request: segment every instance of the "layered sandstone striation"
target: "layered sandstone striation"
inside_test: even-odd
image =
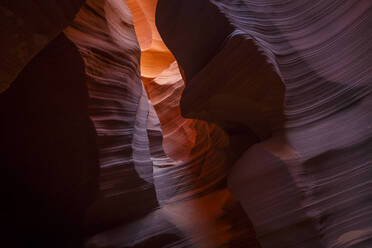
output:
[[[73,23],[65,31],[66,35],[76,44],[84,60],[90,99],[89,111],[97,132],[97,142],[99,150],[100,172],[100,196],[90,209],[87,218],[87,228],[93,233],[103,231],[125,221],[131,221],[146,214],[158,206],[153,180],[153,171],[147,132],[147,118],[149,110],[149,103],[141,81],[140,68],[140,50],[135,33],[132,20],[132,16],[126,4],[118,0],[102,1],[93,0],[86,2],[77,15]]]
[[[231,182],[254,177],[252,160],[261,165],[261,171],[273,176],[281,169],[288,174],[288,182],[294,186],[282,188],[289,194],[281,196],[271,186],[262,192],[262,201],[255,207],[250,203],[254,192],[245,192],[236,183],[233,189],[243,202],[247,212],[255,222],[257,230],[265,247],[369,247],[371,240],[370,188],[368,176],[371,172],[369,168],[372,161],[371,150],[371,118],[371,48],[369,27],[372,22],[371,1],[306,1],[290,1],[277,6],[273,1],[261,6],[257,1],[213,1],[230,20],[248,39],[252,39],[263,52],[285,84],[286,89],[284,111],[286,118],[285,128],[279,133],[246,153],[238,163],[232,175]],[[265,204],[269,198],[278,202],[283,199],[278,207],[288,217],[286,222],[279,222],[278,214],[268,215],[274,205]],[[274,243],[274,238],[265,234],[271,234],[284,242]],[[290,233],[301,233],[294,238]],[[283,235],[285,229],[292,230]],[[263,157],[272,157],[269,161]],[[300,223],[309,223],[300,227]],[[265,211],[258,212],[258,208]]]
[[[256,144],[251,147],[252,141],[248,137],[238,143],[249,149],[241,155],[233,167],[228,179],[230,189],[243,205],[255,228],[260,244],[264,247],[367,247],[370,241],[369,180],[368,180],[371,144],[370,113],[371,65],[368,27],[371,21],[370,3],[366,1],[317,1],[313,2],[291,1],[279,4],[270,0],[264,4],[258,1],[216,1],[212,2],[220,9],[216,13],[223,16],[234,25],[235,31],[226,36],[223,44],[208,63],[186,80],[186,87],[181,100],[181,108],[185,116],[205,119],[219,123],[228,133],[230,128],[226,122],[230,119],[240,126],[241,133],[251,132],[257,137]],[[172,14],[184,11],[182,3],[169,7],[167,0],[159,1],[158,27],[164,39],[181,63],[189,59],[176,41],[177,33],[170,35],[171,24],[167,24],[162,11]],[[183,15],[184,19],[179,25],[192,25],[194,11]],[[243,44],[229,64],[225,59],[234,54],[232,47],[238,47],[238,39]],[[239,101],[242,90],[233,92],[235,88],[246,87],[246,97]],[[215,77],[219,83],[211,85],[210,79]],[[238,71],[246,66],[246,75]],[[263,60],[267,60],[268,64],[264,65]],[[230,93],[233,97],[225,97]],[[249,91],[255,92],[249,96]],[[224,53],[223,59],[219,58]]]
[[[4,1],[0,3],[2,41],[0,69],[0,138],[1,151],[0,162],[4,167],[1,184],[4,201],[0,211],[6,247],[206,247],[264,247],[355,248],[371,246],[371,172],[372,154],[371,43],[372,5],[370,1],[324,0],[320,1],[196,0],[70,0],[62,1]]]
[[[216,125],[205,121],[193,119],[186,119],[181,115],[180,104],[180,98],[185,86],[183,70],[175,60],[172,54],[166,47],[159,35],[155,23],[155,13],[158,1],[128,1],[128,5],[133,12],[135,29],[138,37],[141,50],[141,64],[144,63],[150,67],[141,66],[141,75],[151,103],[158,116],[163,134],[163,149],[166,155],[160,158],[154,159],[154,178],[159,200],[165,213],[180,229],[184,231],[194,246],[203,247],[218,247],[229,244],[239,240],[242,246],[254,242],[248,220],[239,209],[239,205],[234,201],[224,185],[227,168],[231,164],[228,151],[229,141],[228,136]],[[145,55],[153,51],[154,47],[162,47],[150,57]],[[147,13],[142,19],[136,16],[138,12]],[[172,64],[162,58],[173,57]],[[195,230],[193,227],[197,222],[200,228]],[[234,223],[236,219],[240,219],[239,223]],[[144,30],[145,23],[149,28]],[[200,214],[209,211],[206,215]],[[158,73],[153,69],[158,68]],[[195,64],[200,62],[196,59]],[[181,218],[180,213],[184,214]]]

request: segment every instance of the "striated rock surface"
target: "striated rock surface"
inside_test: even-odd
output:
[[[176,62],[174,62],[168,69],[163,71],[157,78],[146,84],[152,104],[157,112],[163,132],[163,147],[166,154],[175,161],[172,166],[166,166],[160,165],[158,171],[159,175],[163,172],[162,183],[168,182],[169,191],[174,191],[172,197],[177,196],[187,198],[210,189],[211,186],[216,185],[225,177],[227,157],[226,149],[228,142],[226,134],[214,125],[199,120],[185,119],[181,116],[179,103],[184,84]],[[160,194],[167,193],[160,190]]]
[[[255,134],[262,141],[247,150],[234,166],[228,179],[231,190],[240,201],[254,224],[260,242],[263,247],[369,247],[371,235],[370,231],[371,215],[369,209],[369,165],[371,161],[371,126],[370,95],[371,65],[368,27],[371,21],[371,4],[366,1],[314,1],[307,3],[300,1],[288,1],[280,4],[274,1],[215,1],[215,4],[237,29],[226,37],[225,45],[216,53],[214,58],[197,73],[187,79],[186,89],[180,102],[184,115],[219,122],[229,132],[229,126],[223,121],[232,120]],[[284,109],[277,107],[283,97],[278,90],[270,92],[273,87],[280,89],[281,82],[270,70],[268,66],[260,66],[263,57],[254,50],[254,45],[260,50],[285,84]],[[226,51],[232,51],[238,40],[249,45],[239,48],[240,53],[227,52],[236,58],[243,56],[235,69],[218,56]],[[166,42],[172,43],[175,38],[167,36],[169,26],[159,13],[158,27]],[[231,91],[232,98],[222,97],[234,87],[239,87],[239,75],[242,83],[247,81],[244,101],[238,101],[241,91]],[[235,82],[233,86],[218,88],[210,85],[209,79],[216,75],[224,84]],[[257,90],[250,96],[248,92],[256,87],[269,96],[267,101]],[[247,148],[253,141],[246,138],[238,142]],[[251,68],[246,75],[239,74],[240,68]],[[190,25],[193,13],[189,13],[184,21]],[[281,129],[279,117],[284,114],[285,122]],[[177,54],[182,48],[175,46],[172,51]]]
[[[5,165],[1,183],[2,194],[5,200],[0,213],[6,247],[82,247],[85,239],[85,247],[234,247],[363,248],[372,246],[371,181],[372,148],[371,45],[372,3],[368,0],[263,1],[255,0],[126,0],[71,0],[58,3],[54,1],[4,1],[0,4],[2,40],[0,50],[3,59],[0,63],[0,126],[1,164]]]
[[[257,247],[249,221],[241,210],[239,206],[226,189],[225,183],[226,171],[230,161],[227,152],[229,141],[227,135],[219,128],[213,124],[198,120],[185,119],[181,116],[179,103],[184,84],[177,65],[173,63],[168,69],[163,71],[158,77],[146,84],[149,96],[158,114],[163,132],[163,144],[164,150],[174,161],[162,159],[154,160],[154,178],[159,200],[162,206],[162,210],[179,229],[183,231],[193,247],[221,247],[237,245],[243,247],[248,246]]]
[[[180,114],[179,102],[184,83],[179,68],[173,56],[161,40],[154,23],[156,2],[128,1],[135,16],[144,16],[147,24],[151,29],[150,34],[141,30],[141,22],[137,22],[136,29],[140,44],[137,39],[129,10],[125,2],[113,0],[108,1],[92,0],[85,3],[70,26],[64,32],[76,45],[84,62],[85,76],[82,72],[82,60],[78,66],[68,58],[69,50],[63,46],[57,49],[60,55],[66,52],[65,69],[75,66],[80,72],[80,78],[66,79],[68,73],[58,80],[68,80],[77,87],[87,85],[84,94],[84,112],[76,102],[58,102],[61,106],[74,108],[71,113],[81,112],[92,119],[97,136],[89,136],[91,145],[81,145],[91,149],[98,149],[99,177],[98,181],[97,154],[92,154],[87,159],[79,148],[75,155],[69,152],[61,161],[71,166],[62,167],[57,163],[58,157],[40,157],[35,161],[51,166],[42,173],[47,176],[39,182],[51,187],[44,197],[38,189],[31,194],[22,192],[23,188],[5,193],[20,198],[17,202],[24,203],[33,199],[41,199],[49,209],[45,210],[44,205],[36,204],[19,216],[12,226],[29,219],[31,223],[22,228],[13,227],[7,233],[22,235],[32,228],[33,223],[39,221],[41,228],[27,234],[19,242],[21,247],[26,242],[53,246],[58,239],[65,235],[65,241],[55,246],[82,246],[84,228],[87,235],[86,247],[121,247],[125,246],[172,247],[214,247],[256,245],[251,226],[240,207],[225,188],[226,167],[230,161],[226,149],[228,142],[226,134],[213,124],[198,120],[186,120]],[[44,102],[52,107],[51,100],[73,99],[64,94],[58,95],[59,88],[44,84],[27,93],[28,88],[37,81],[35,73],[22,88],[22,93],[14,93],[10,88],[5,94],[5,105],[16,102],[25,95],[39,93],[52,96]],[[86,180],[75,176],[70,182],[64,176],[84,166]],[[55,198],[50,196],[64,187],[66,191],[52,204],[62,204],[57,208],[49,202]],[[20,182],[36,181],[41,171],[36,170],[31,173],[31,178],[19,178]],[[5,116],[19,116],[13,112],[23,113],[17,109],[4,107]],[[71,132],[71,144],[86,133],[77,128],[78,134]],[[4,124],[3,132],[10,131],[19,126],[10,127],[14,117]],[[16,170],[21,175],[27,166],[34,168],[33,164],[22,160],[23,166]],[[44,71],[48,66],[48,55],[53,61],[54,57],[48,51],[43,58]],[[51,70],[46,74],[57,78],[62,72],[53,70],[53,65],[49,65]],[[52,219],[52,224],[36,213],[41,210]],[[79,167],[74,162],[80,155],[86,161]],[[60,144],[60,153],[69,148],[65,141]],[[12,137],[9,133],[3,145],[8,147]],[[150,103],[141,81],[141,76],[150,95]],[[11,145],[7,150],[10,158],[16,150]],[[18,136],[29,135],[34,131],[25,129]],[[70,124],[68,119],[61,122],[61,130]],[[39,237],[43,230],[50,234],[50,238]],[[43,118],[54,120],[52,110]],[[73,185],[88,181],[80,190]],[[39,67],[31,72],[45,74]],[[61,227],[55,228],[53,222],[61,221]],[[140,70],[140,52],[142,52],[142,74]],[[27,142],[21,150],[31,148]],[[73,96],[78,93],[71,89],[69,93]],[[88,130],[93,131],[90,119]],[[68,197],[72,197],[73,201],[66,203]],[[57,177],[49,176],[56,171]],[[60,63],[56,68],[65,68]],[[99,182],[98,198],[96,190]],[[59,208],[66,210],[64,215]],[[41,132],[39,127],[34,132]],[[12,184],[5,180],[5,185]],[[139,12],[134,11],[137,5]],[[51,95],[50,88],[55,90]],[[36,151],[31,149],[30,155]],[[10,203],[7,211],[12,208]]]
[[[263,195],[260,210],[270,198],[277,203],[281,199],[286,199],[287,203],[282,203],[276,208],[285,210],[288,222],[280,222],[277,215],[257,214],[258,206],[253,207],[249,200],[255,193],[241,190],[242,185],[235,185],[234,190],[241,200],[256,226],[264,247],[367,247],[371,246],[371,234],[370,188],[371,140],[371,107],[371,59],[370,26],[372,22],[372,3],[368,1],[337,1],[330,0],[309,2],[291,1],[278,5],[273,1],[269,1],[264,5],[256,1],[215,1],[220,8],[248,39],[252,39],[259,46],[282,79],[286,87],[284,112],[286,117],[285,129],[279,134],[254,148],[264,154],[259,156],[250,149],[238,163],[232,175],[231,182],[254,177],[254,163],[260,164],[262,172],[272,176],[280,169],[289,173],[293,186],[287,186],[281,191],[289,193],[280,197],[271,186],[261,193]],[[286,239],[278,245],[268,234],[278,235],[286,229],[293,230],[279,236]],[[269,211],[275,207],[267,204],[265,208]],[[267,156],[273,157],[270,161],[264,160]],[[300,222],[309,224],[300,226]],[[299,232],[303,234],[292,237]],[[252,168],[249,173],[247,167]]]
[[[87,2],[82,8],[75,19],[73,24],[64,31],[77,46],[85,62],[85,69],[88,77],[87,81],[91,102],[89,106],[90,114],[97,131],[97,141],[100,154],[100,197],[90,209],[87,218],[87,227],[93,234],[119,224],[137,219],[155,209],[158,205],[152,175],[152,164],[146,127],[149,108],[147,97],[142,85],[140,74],[140,50],[134,30],[132,21],[132,17],[126,4],[121,1],[115,0],[105,1],[93,0]]]
[[[224,185],[228,156],[225,150],[228,144],[227,135],[214,125],[203,121],[185,119],[180,115],[179,102],[184,83],[177,63],[160,38],[154,23],[156,2],[152,5],[143,1],[128,1],[135,16],[144,16],[151,29],[150,33],[142,32],[140,24],[135,25],[140,44],[137,39],[129,10],[125,2],[113,0],[108,1],[92,0],[85,3],[64,33],[77,46],[80,56],[74,46],[76,59],[69,58],[69,47],[58,47],[58,57],[65,52],[66,58],[57,65],[53,65],[56,58],[48,48],[41,56],[43,66],[39,68],[29,64],[31,75],[23,85],[21,93],[11,88],[2,95],[4,106],[14,103],[14,108],[4,107],[4,117],[10,120],[1,124],[4,132],[22,129],[19,135],[8,134],[1,144],[7,147],[5,160],[11,175],[22,174],[30,168],[35,170],[18,179],[20,183],[30,184],[31,195],[23,188],[8,190],[4,195],[19,199],[9,203],[4,214],[11,227],[7,232],[10,238],[25,235],[13,246],[22,247],[26,242],[41,246],[82,247],[85,229],[87,247],[121,247],[125,246],[168,247],[222,247],[237,243],[244,245],[252,243],[251,228],[240,207],[227,191]],[[30,155],[11,163],[17,146],[10,146],[12,137],[19,143],[22,137],[41,132],[42,126],[28,130],[12,124],[22,118],[23,112],[18,104],[29,104],[31,94],[45,94],[39,99],[51,108],[56,100],[65,113],[70,107],[70,114],[81,113],[88,121],[87,131],[95,130],[89,138],[90,145],[82,144],[85,149],[95,149],[99,152],[85,156],[84,151],[73,146],[86,133],[79,128],[67,134],[50,135],[50,139],[55,140],[71,138],[70,145],[65,142],[59,144],[59,151],[54,150],[52,145],[43,157],[36,156],[37,141],[34,149],[30,149],[32,140],[19,148],[29,149]],[[63,90],[47,84],[51,77],[58,78],[57,82],[65,80],[76,87],[84,87],[84,109],[80,108],[77,102],[67,102],[78,97],[78,90]],[[12,224],[10,219],[23,210],[23,204],[39,198],[41,203],[30,204],[30,209],[20,214]],[[79,77],[68,79],[70,67],[80,70]],[[51,76],[38,87],[36,74]],[[55,126],[63,130],[71,124],[68,118]],[[46,120],[54,121],[54,113],[41,113]],[[49,46],[60,40],[73,46],[62,34],[58,41],[53,41]],[[32,163],[48,164],[49,168],[40,169]],[[150,103],[141,81],[141,76],[150,95]],[[34,182],[39,179],[42,188],[35,190]],[[75,170],[83,170],[85,174],[73,177]],[[67,150],[63,159],[48,153],[60,154]],[[9,177],[4,183],[4,190],[14,177]],[[40,193],[47,184],[51,188],[44,193]],[[39,135],[40,144],[48,139]],[[24,118],[32,122],[39,119],[30,117]],[[81,165],[77,165],[79,158],[86,160]],[[38,115],[42,111],[29,107]],[[39,237],[45,232],[50,238]],[[10,210],[15,203],[21,206]],[[65,241],[55,244],[63,236]],[[34,225],[35,221],[40,223],[40,228]],[[75,147],[76,154],[68,149]],[[60,197],[52,196],[63,191]],[[34,154],[35,160],[27,161]],[[29,224],[20,225],[25,219]],[[60,220],[60,227],[53,226]],[[58,161],[69,166],[60,166]],[[24,95],[27,100],[19,101]],[[27,234],[27,229],[35,229]],[[84,62],[84,75],[81,57]],[[15,88],[20,84],[14,81]],[[136,5],[140,11],[135,13]],[[60,70],[66,69],[65,75]],[[142,63],[140,72],[140,55]],[[19,168],[11,166],[20,164]]]
[[[126,2],[132,13],[134,25],[141,50],[141,76],[148,79],[154,78],[160,74],[164,70],[168,68],[175,60],[174,56],[169,51],[163,42],[159,34],[155,25],[155,13],[157,2],[157,0],[143,1],[145,0],[127,0]]]
[[[264,57],[259,53],[254,43],[244,38],[242,34],[230,25],[227,18],[210,1],[200,1],[196,3],[200,10],[205,10],[210,14],[202,15],[191,12],[194,3],[183,1],[176,5],[172,5],[172,1],[162,0],[158,2],[157,13],[157,24],[160,32],[165,42],[175,55],[181,65],[195,60],[199,66],[194,68],[189,66],[183,67],[186,78],[186,86],[181,99],[182,114],[187,117],[211,121],[220,125],[230,135],[230,151],[236,157],[251,144],[268,137],[274,132],[281,129],[284,120],[283,111],[284,88],[279,78],[266,62]],[[193,36],[196,29],[201,43],[193,43],[193,47],[185,43],[184,36]],[[211,21],[212,17],[218,21],[219,25]],[[170,23],[166,21],[172,18],[177,21]],[[210,45],[204,49],[205,43]],[[210,32],[216,33],[211,36]]]
[[[253,133],[257,137],[256,141],[248,137],[238,139],[239,149],[232,147],[237,158],[244,149],[249,148],[236,162],[228,178],[229,188],[240,201],[253,223],[262,247],[370,247],[371,224],[369,175],[371,143],[371,101],[370,97],[371,87],[371,48],[368,28],[372,20],[371,3],[367,1],[288,1],[284,2],[239,0],[233,1],[216,0],[212,1],[220,10],[219,15],[225,16],[235,27],[235,31],[225,36],[225,42],[197,73],[185,66],[186,87],[181,100],[181,109],[185,116],[213,121],[220,124],[229,134]],[[183,26],[198,26],[193,21],[194,12],[185,10],[181,2],[171,6],[171,1],[163,0],[158,5],[157,23],[162,36],[181,64],[190,59],[182,48],[181,41],[174,42],[180,35],[169,30],[186,30]],[[183,18],[174,29],[164,16],[162,10],[170,15],[184,11]],[[281,79],[285,86],[285,93],[282,86]],[[211,83],[211,79],[216,79],[216,83]],[[284,108],[279,107],[284,100]],[[264,60],[272,64],[272,68]]]

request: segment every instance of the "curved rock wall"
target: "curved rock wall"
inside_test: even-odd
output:
[[[157,2],[156,0],[145,1],[141,0],[127,0],[126,2],[132,13],[136,32],[141,50],[141,73],[142,77],[151,79],[154,78],[164,70],[168,68],[175,60],[174,56],[169,51],[163,42],[159,34],[155,25],[155,13]]]
[[[222,247],[226,246],[239,247],[257,247],[252,229],[248,220],[240,208],[239,204],[234,200],[226,189],[225,182],[227,168],[231,161],[228,154],[229,138],[223,131],[215,125],[204,121],[192,119],[186,119],[181,116],[179,103],[184,84],[177,65],[173,63],[169,68],[165,70],[156,78],[146,84],[149,96],[158,114],[163,132],[163,144],[164,150],[173,160],[172,164],[160,162],[160,166],[155,166],[155,184],[163,210],[173,223],[182,230],[191,240],[192,247]]]
[[[159,173],[163,170],[165,175],[163,180],[173,182],[168,182],[171,189],[177,189],[174,196],[178,195],[177,199],[182,196],[187,198],[204,191],[211,186],[219,183],[225,176],[227,155],[225,151],[228,144],[227,136],[214,125],[198,120],[185,119],[181,116],[180,111],[179,102],[184,85],[177,64],[174,62],[169,68],[165,70],[156,78],[146,85],[152,103],[159,117],[163,132],[163,145],[165,153],[174,160],[174,166],[161,168],[159,169]]]
[[[88,87],[91,100],[89,110],[97,131],[100,156],[100,189],[101,195],[91,208],[87,218],[87,226],[93,232],[102,231],[120,223],[141,217],[157,207],[157,201],[152,176],[152,162],[150,156],[146,125],[149,108],[147,97],[143,89],[140,74],[140,50],[134,30],[130,12],[126,4],[121,1],[113,0],[107,1],[93,0],[87,2],[82,8],[75,19],[73,24],[64,31],[77,46],[85,62],[85,69],[88,79]]]
[[[90,0],[86,1],[71,0],[61,3],[43,1],[24,3],[9,1],[0,3],[2,37],[0,71],[0,106],[2,120],[0,124],[2,154],[0,163],[6,165],[1,188],[7,203],[2,205],[1,216],[9,246],[22,247],[26,245],[61,247],[83,247],[85,229],[87,247],[317,247],[334,248],[369,247],[371,243],[370,172],[372,143],[371,112],[371,39],[372,5],[368,0],[265,1],[251,0],[174,1],[170,0]],[[253,223],[253,228],[237,201]]]
[[[336,1],[330,0],[309,2],[291,1],[279,6],[269,0],[266,5],[259,5],[257,1],[215,1],[220,8],[241,31],[261,48],[286,85],[285,114],[287,120],[283,132],[255,148],[273,157],[270,163],[262,160],[262,166],[267,168],[267,173],[274,175],[273,167],[288,170],[295,194],[284,196],[280,199],[287,199],[287,203],[282,205],[291,221],[287,223],[288,228],[297,227],[296,233],[302,230],[298,228],[299,223],[308,222],[302,227],[309,235],[300,235],[282,242],[282,248],[297,242],[296,247],[365,247],[370,245],[371,229],[370,199],[368,195],[371,190],[369,183],[371,156],[371,128],[365,124],[371,122],[371,50],[369,26],[372,22],[371,1]],[[279,234],[286,226],[282,224],[274,225],[278,216],[259,215],[256,208],[247,201],[254,195],[249,192],[243,192],[235,187],[236,192],[245,203],[247,211],[252,216],[261,235],[268,233]],[[252,151],[248,151],[236,167],[252,167]],[[279,195],[269,188],[261,201],[275,198],[279,199]],[[279,247],[268,239],[262,238],[263,247]],[[244,173],[237,168],[235,177],[240,178]],[[253,161],[261,161],[261,156]],[[252,176],[246,172],[246,178]],[[289,208],[290,204],[297,204]]]
[[[285,120],[283,128],[273,133],[271,138],[267,138],[247,150],[234,166],[229,178],[230,189],[241,202],[254,225],[262,247],[367,247],[370,243],[370,227],[371,219],[368,193],[370,189],[368,176],[370,172],[371,128],[365,124],[371,121],[370,79],[371,53],[368,28],[372,20],[371,3],[366,1],[290,1],[280,4],[274,1],[221,1],[215,0],[215,4],[237,28],[236,34],[255,44],[262,52],[285,84],[284,114]],[[202,91],[203,87],[190,84],[190,90],[193,94],[184,93],[186,107],[194,101],[187,101],[190,96]],[[223,70],[223,62],[214,66]],[[202,82],[197,75],[191,81]],[[232,42],[233,34],[227,43]],[[187,109],[197,111],[195,107]],[[213,66],[209,63],[206,68]]]
[[[73,214],[64,216],[67,228],[70,218],[76,218],[75,228],[70,230],[71,238],[65,240],[75,247],[81,244],[85,227],[88,240],[86,246],[104,247],[108,245],[119,247],[126,245],[138,245],[182,247],[221,247],[235,243],[247,244],[252,243],[251,229],[241,210],[224,186],[228,161],[228,154],[225,150],[228,144],[227,136],[221,129],[204,121],[185,119],[180,114],[179,102],[184,85],[180,70],[173,56],[165,46],[155,28],[155,12],[156,2],[127,1],[136,17],[145,17],[151,32],[136,24],[137,33],[140,43],[139,47],[128,7],[121,1],[92,0],[85,3],[72,23],[64,32],[67,37],[75,43],[85,64],[85,77],[70,81],[77,85],[87,85],[90,100],[85,102],[85,110],[93,122],[98,137],[90,135],[91,144],[86,148],[97,148],[99,153],[99,194],[96,198],[97,174],[97,154],[86,160],[92,162],[86,170],[89,185],[73,193],[66,191],[65,198],[58,199],[62,207],[66,197],[76,194],[85,195],[74,205],[70,206]],[[58,187],[62,187],[68,182],[62,180],[62,175],[71,173],[70,167],[61,168],[55,183],[59,182]],[[60,229],[50,228],[51,238],[45,240],[44,244],[56,242],[58,235],[65,235]],[[141,75],[150,94],[150,103],[141,81]],[[67,163],[74,164],[70,154],[66,154]],[[19,96],[17,94],[7,100],[16,101]],[[66,57],[66,62],[70,67],[74,64]],[[77,92],[70,91],[71,99],[76,96]],[[35,230],[35,242],[39,241],[37,235],[39,230]],[[15,229],[13,234],[22,233],[21,229]],[[22,216],[26,218],[32,212],[26,212]],[[51,70],[50,75],[57,77],[55,71]],[[37,214],[34,219],[43,223]],[[72,103],[77,108],[70,112],[82,111]],[[44,104],[51,104],[49,97]],[[63,142],[61,150],[67,147]],[[68,103],[59,102],[63,107]],[[140,54],[142,62],[140,74]],[[45,118],[53,116],[49,112]],[[65,120],[61,125],[69,125]],[[52,4],[51,9],[59,7]],[[55,165],[50,163],[52,171]],[[79,138],[84,132],[74,137]],[[159,209],[158,200],[162,203]],[[44,85],[45,91],[50,89]],[[3,130],[10,130],[8,126]],[[23,90],[27,91],[26,85]]]
[[[169,50],[165,46],[155,26],[155,14],[157,1],[127,1],[134,16],[134,22],[141,49],[141,62],[148,66],[141,66],[141,74],[151,102],[158,116],[163,133],[163,144],[164,152],[158,152],[162,157],[153,158],[154,164],[154,178],[158,196],[164,213],[191,241],[191,245],[197,247],[219,247],[239,243],[244,246],[250,244],[254,245],[255,239],[251,237],[252,231],[247,220],[224,186],[227,168],[230,164],[228,150],[229,140],[225,133],[215,125],[201,120],[187,119],[181,116],[180,105],[181,94],[184,89],[184,78],[182,72]],[[170,65],[168,60],[164,60],[165,56],[173,58]],[[146,13],[138,19],[137,13]],[[193,228],[197,222],[198,229]],[[200,63],[196,59],[194,63]],[[151,52],[151,57],[147,56]]]

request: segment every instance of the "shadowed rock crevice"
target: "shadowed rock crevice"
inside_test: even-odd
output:
[[[84,237],[83,226],[87,208],[96,197],[98,186],[98,157],[96,141],[96,133],[92,122],[89,117],[88,106],[89,101],[83,62],[76,47],[63,35],[59,35],[26,66],[8,90],[0,96],[0,114],[2,119],[0,124],[2,157],[1,162],[4,169],[1,179],[3,201],[1,213],[4,228],[1,229],[7,247],[78,247],[83,244]]]
[[[111,247],[283,248],[370,248],[372,235],[371,182],[372,121],[371,78],[372,1],[368,0],[294,0],[284,1],[266,0],[113,0],[15,1],[0,2],[1,55],[0,68],[0,163],[3,167],[1,178],[2,203],[0,216],[3,221],[1,231],[5,236],[1,243],[5,247]]]

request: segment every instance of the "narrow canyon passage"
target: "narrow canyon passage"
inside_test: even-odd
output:
[[[201,248],[372,248],[371,174],[372,154],[372,101],[371,97],[372,55],[371,31],[372,5],[369,0],[319,0],[307,2],[299,0],[99,0],[31,1],[13,0],[0,2],[1,53],[0,70],[0,162],[2,166],[1,185],[3,200],[0,212],[2,240],[0,244],[5,247],[52,247],[123,248],[127,247],[168,248],[194,247]]]

